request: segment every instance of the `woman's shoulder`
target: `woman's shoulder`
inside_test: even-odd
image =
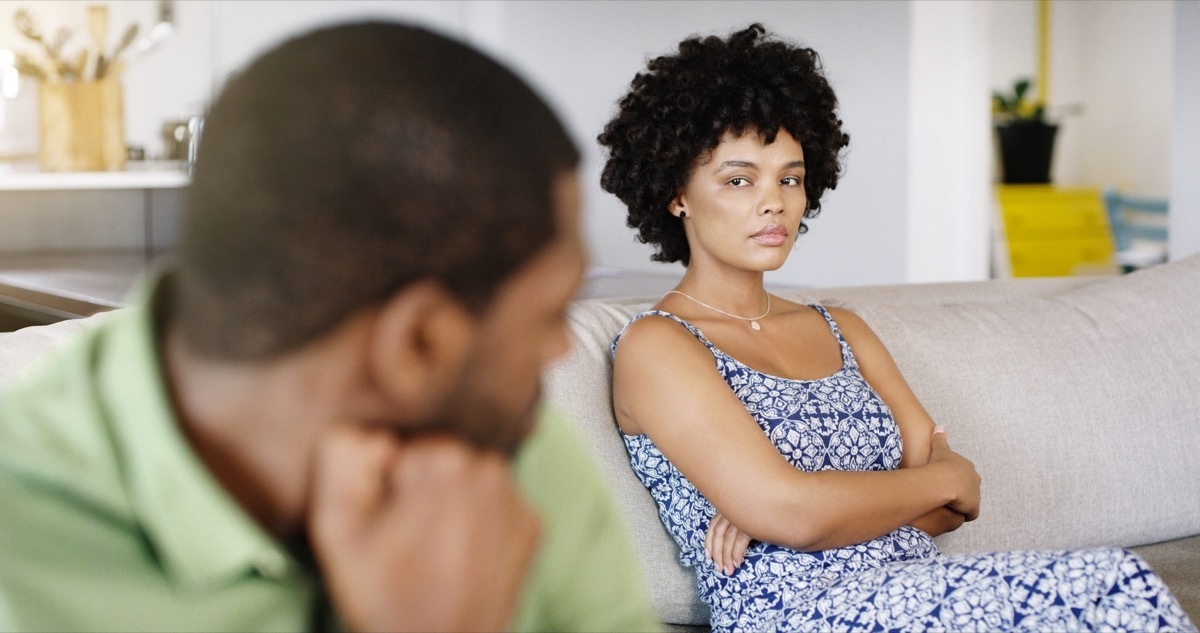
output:
[[[796,302],[778,297],[777,302],[783,308],[780,312],[786,314],[792,313],[808,315],[814,312],[820,315],[827,321],[831,321],[840,329],[860,330],[864,328],[869,328],[864,320],[855,312],[847,308],[822,304],[817,302],[809,303]]]
[[[665,352],[681,347],[689,347],[693,344],[701,343],[705,340],[702,333],[696,327],[672,313],[660,310],[651,310],[636,315],[623,329],[614,342],[614,349],[626,349],[633,348],[655,352]]]
[[[865,328],[870,329],[866,322],[855,312],[847,308],[830,306],[822,306],[839,327],[845,331],[848,327],[851,331]]]
[[[874,339],[874,333],[866,321],[859,315],[855,312],[849,309],[840,307],[825,307],[825,309],[833,321],[844,336],[850,339],[859,338],[865,335],[869,335]]]
[[[697,339],[696,334],[701,332],[697,327],[671,313],[656,308],[648,311],[636,314],[622,330],[617,339],[621,346],[630,345],[657,345],[689,339]]]
[[[799,302],[773,295],[773,312],[782,316],[802,316],[806,318],[818,315],[825,321],[831,320],[840,328],[847,325],[852,329],[866,327],[866,324],[860,316],[848,308],[827,305],[817,302]]]

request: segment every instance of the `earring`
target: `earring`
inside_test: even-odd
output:
[[[679,216],[677,216],[681,219],[683,219],[687,217],[686,212],[687,211],[681,210]]]

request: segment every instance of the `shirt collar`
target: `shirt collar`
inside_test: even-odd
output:
[[[157,271],[146,278],[132,297],[127,318],[115,320],[95,371],[99,389],[125,471],[124,476],[132,506],[158,559],[171,577],[184,586],[199,588],[255,572],[273,580],[300,573],[297,561],[253,520],[220,485],[188,443],[170,403],[157,338],[154,306],[169,281],[168,271]]]

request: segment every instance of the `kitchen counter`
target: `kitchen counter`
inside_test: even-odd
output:
[[[178,230],[178,221],[190,178],[180,161],[131,161],[125,170],[105,172],[50,172],[41,170],[35,161],[0,162],[0,258],[19,256],[37,256],[48,253],[76,253],[90,258],[90,253],[140,250],[142,259],[148,261],[156,254],[173,248]]]
[[[0,255],[0,330],[47,323],[86,316],[120,307],[134,283],[145,267],[143,252],[137,251]]]
[[[190,177],[184,169],[184,164],[179,161],[130,161],[123,171],[89,172],[45,172],[34,162],[0,163],[0,191],[45,191],[131,189],[176,189],[186,187],[190,182]]]

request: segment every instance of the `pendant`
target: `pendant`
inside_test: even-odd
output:
[[[755,330],[756,331],[760,331],[761,327],[757,320],[751,320],[750,323],[751,328]]]

